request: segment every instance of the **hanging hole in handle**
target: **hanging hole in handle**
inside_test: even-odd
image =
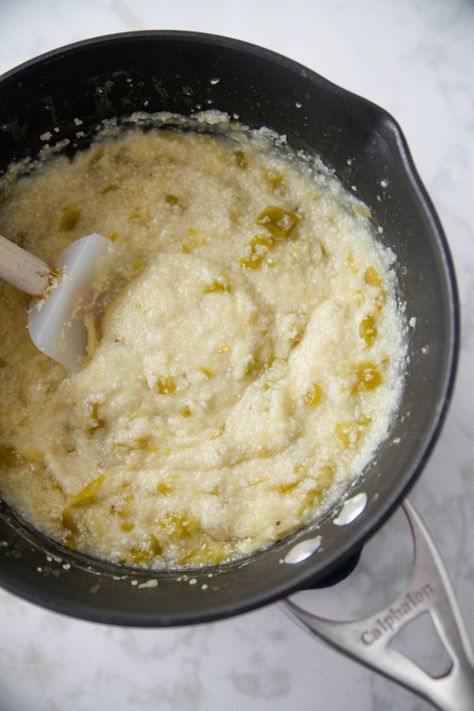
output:
[[[400,508],[390,519],[364,546],[359,563],[347,578],[328,588],[298,592],[291,596],[295,602],[314,614],[337,620],[355,619],[373,614],[388,605],[400,593],[405,589],[411,572],[413,557],[413,540],[403,512]]]
[[[433,678],[440,678],[449,673],[453,666],[453,662],[437,631],[429,612],[424,612],[401,627],[389,645],[409,658]]]

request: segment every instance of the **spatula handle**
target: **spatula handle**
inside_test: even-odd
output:
[[[41,260],[12,242],[1,236],[0,237],[0,277],[21,290],[31,295],[36,296],[40,296],[48,284],[50,271],[49,267]]]

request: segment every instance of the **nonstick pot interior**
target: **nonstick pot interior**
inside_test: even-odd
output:
[[[231,615],[282,597],[290,591],[320,582],[351,558],[399,502],[424,465],[438,433],[451,392],[458,348],[458,305],[452,264],[440,224],[416,173],[399,127],[385,111],[362,99],[344,91],[296,63],[258,47],[223,38],[182,32],[140,32],[94,39],[52,52],[17,68],[0,79],[0,174],[11,161],[36,156],[44,144],[40,136],[50,131],[51,143],[68,139],[68,153],[88,145],[99,121],[139,111],[172,111],[188,115],[199,110],[216,109],[235,115],[251,127],[267,126],[285,136],[291,146],[318,154],[335,170],[342,183],[370,205],[383,231],[379,238],[397,254],[401,302],[406,302],[406,316],[414,327],[409,328],[409,361],[405,393],[389,437],[350,494],[365,492],[369,505],[349,526],[335,526],[329,513],[317,528],[323,544],[315,554],[295,566],[281,562],[294,543],[315,534],[311,526],[240,563],[182,574],[153,574],[123,569],[64,549],[27,527],[5,504],[0,506],[0,585],[45,607],[87,619],[129,625],[154,626],[192,623]]]

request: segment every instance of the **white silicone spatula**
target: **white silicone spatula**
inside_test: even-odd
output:
[[[112,241],[98,234],[91,234],[76,241],[60,254],[54,271],[41,260],[0,235],[0,277],[21,290],[41,299],[32,301],[28,315],[28,329],[32,340],[38,349],[71,370],[77,370],[80,366],[80,359],[86,353],[87,335],[85,319],[93,297],[92,286],[96,263],[112,247]]]

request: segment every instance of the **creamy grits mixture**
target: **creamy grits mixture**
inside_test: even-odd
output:
[[[29,298],[5,283],[0,286],[0,495],[37,528],[71,548],[124,564],[155,568],[189,567],[220,563],[271,544],[310,520],[343,485],[361,472],[386,434],[400,397],[404,351],[402,319],[397,310],[392,254],[376,242],[369,209],[349,195],[329,172],[313,170],[308,162],[272,147],[269,140],[243,131],[228,137],[188,131],[133,128],[95,144],[70,159],[60,156],[38,165],[29,176],[21,178],[0,205],[0,233],[51,263],[70,242],[95,231],[112,239],[114,248],[101,269],[102,315],[90,332],[88,354],[79,372],[69,372],[34,348],[25,329]]]

